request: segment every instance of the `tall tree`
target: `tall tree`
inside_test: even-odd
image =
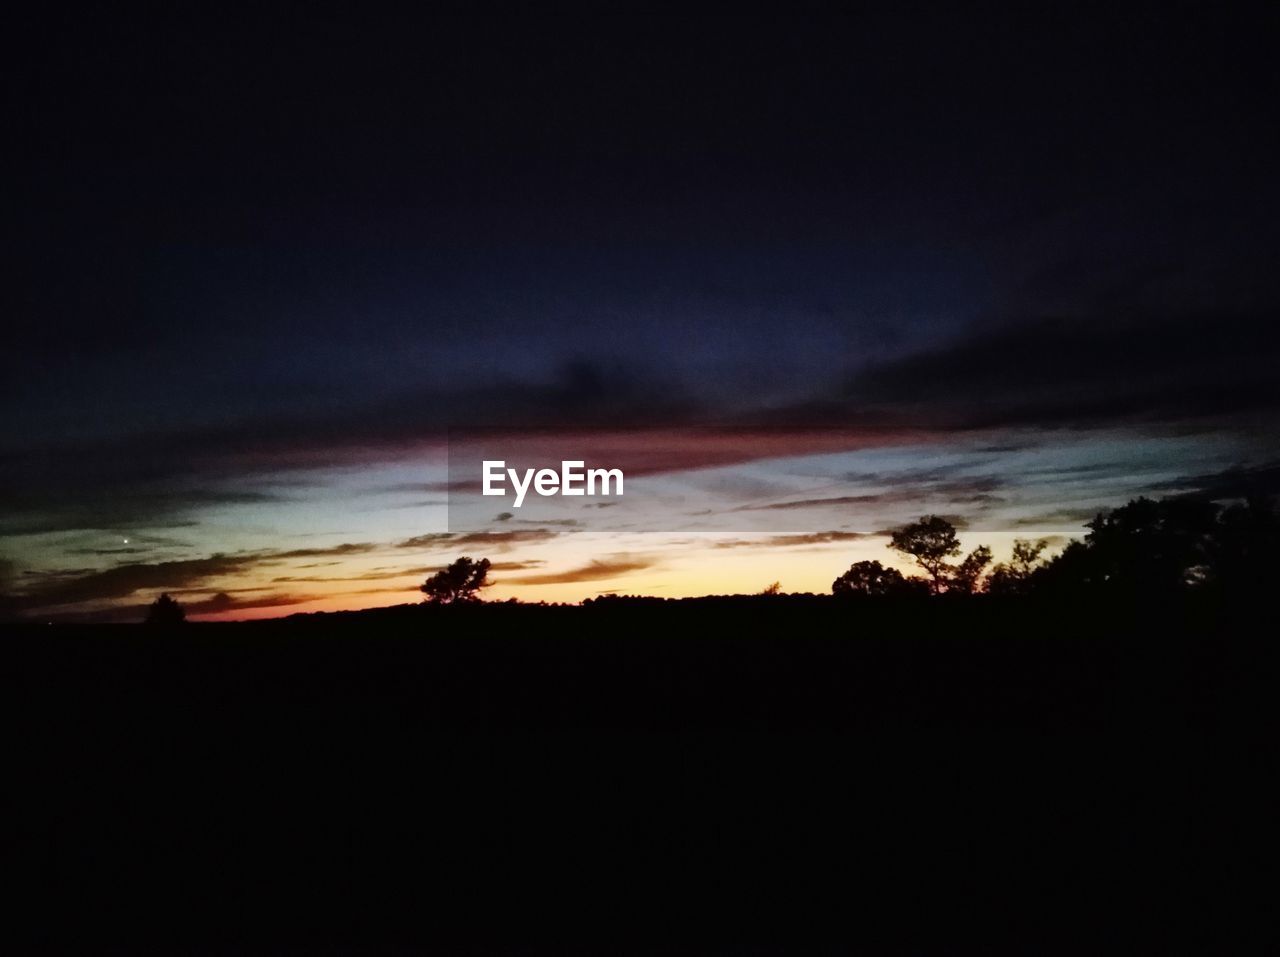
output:
[[[961,548],[954,525],[937,515],[924,517],[893,532],[888,547],[911,557],[930,577],[930,587],[935,595],[945,589],[951,570],[947,559],[958,554]]]
[[[980,545],[975,548],[957,565],[952,569],[947,586],[948,592],[972,595],[980,589],[983,572],[992,559],[992,551],[988,546]]]

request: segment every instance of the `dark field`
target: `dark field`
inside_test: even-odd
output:
[[[1268,861],[1252,821],[1269,807],[1258,787],[1275,754],[1268,734],[1273,652],[1253,617],[1208,606],[1167,604],[1156,611],[938,600],[907,606],[781,598],[562,608],[521,607],[419,608],[255,624],[178,627],[10,627],[3,638],[7,784],[12,953],[693,953],[1246,952],[1255,947],[1266,882],[1242,877]]]

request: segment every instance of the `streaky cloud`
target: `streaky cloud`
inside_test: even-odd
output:
[[[583,565],[557,572],[522,576],[502,580],[502,584],[526,585],[533,586],[577,583],[612,579],[653,567],[657,564],[652,560],[633,558],[626,556],[619,556],[605,560],[593,560]]]

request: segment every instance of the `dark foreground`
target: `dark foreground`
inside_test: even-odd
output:
[[[260,625],[8,629],[2,641],[8,792],[17,802],[6,818],[10,953],[322,954],[803,953],[1262,953],[1273,866],[1254,824],[1271,810],[1259,787],[1272,762],[1270,637],[1243,612],[1173,606],[1106,610],[1002,604],[847,607],[785,600],[564,609],[494,607],[305,619]]]

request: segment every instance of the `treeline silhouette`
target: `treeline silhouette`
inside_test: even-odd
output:
[[[1069,542],[1058,554],[1048,555],[1051,539],[1016,539],[1009,560],[992,565],[992,548],[980,544],[957,562],[961,549],[956,527],[942,516],[930,515],[893,531],[887,547],[914,561],[924,574],[913,577],[873,559],[857,562],[832,582],[831,596],[842,601],[891,600],[898,605],[942,596],[952,608],[956,599],[974,597],[1126,602],[1156,601],[1181,596],[1199,599],[1262,600],[1280,577],[1280,512],[1272,498],[1254,498],[1228,504],[1183,497],[1154,500],[1142,496],[1086,522],[1087,535]],[[489,560],[462,556],[428,577],[420,587],[424,606],[470,609],[482,604],[481,592],[492,585]],[[776,581],[754,595],[712,596],[684,599],[608,594],[584,600],[583,607],[735,606],[785,602],[813,607],[820,596],[787,594]],[[146,620],[149,625],[173,627],[186,621],[181,603],[164,593],[149,608]],[[420,604],[380,609],[292,615],[288,619],[394,617],[420,609]],[[545,604],[508,599],[503,605],[527,608]]]
[[[1199,591],[1234,597],[1264,597],[1280,576],[1280,522],[1274,502],[1258,498],[1228,505],[1188,498],[1176,498],[1157,501],[1141,497],[1088,523],[1089,533],[1081,540],[1073,541],[1054,559],[1030,569],[1014,590],[1051,593],[1105,593],[1155,597],[1164,594]]]
[[[990,548],[979,545],[957,564],[946,560],[961,550],[954,525],[942,518],[929,515],[894,532],[888,547],[914,559],[929,577],[908,577],[876,561],[860,561],[833,582],[832,591],[838,597],[918,597],[928,595],[1032,595],[1089,598],[1146,598],[1193,593],[1240,597],[1261,595],[1280,577],[1280,517],[1273,501],[1258,498],[1226,505],[1193,498],[1171,498],[1157,501],[1141,497],[1089,521],[1084,539],[1070,541],[1058,555],[1045,558],[1051,540],[1015,540],[1010,559],[983,573],[992,556]]]

